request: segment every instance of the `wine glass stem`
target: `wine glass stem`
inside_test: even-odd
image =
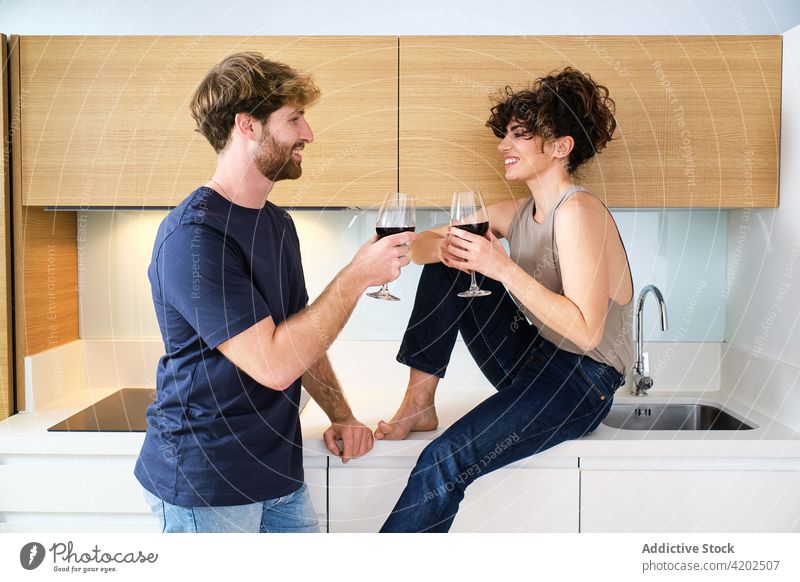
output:
[[[478,288],[477,285],[474,271],[471,271],[471,285],[470,289],[473,290]]]
[[[386,294],[384,293],[388,293],[388,283],[384,283],[381,288],[380,292]]]

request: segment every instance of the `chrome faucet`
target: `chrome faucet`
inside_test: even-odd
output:
[[[637,302],[636,323],[636,359],[634,368],[632,394],[639,396],[645,396],[647,392],[653,385],[653,380],[649,375],[649,363],[647,354],[643,352],[643,308],[645,299],[648,293],[652,292],[658,301],[661,321],[661,327],[662,331],[666,331],[668,327],[666,305],[663,296],[658,288],[653,285],[647,285],[641,289]]]

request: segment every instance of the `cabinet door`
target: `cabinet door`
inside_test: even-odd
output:
[[[690,532],[800,532],[800,471],[701,471],[660,470],[650,471],[627,470],[615,471],[592,470],[581,472],[581,532],[652,532],[667,533]]]
[[[189,112],[189,100],[195,88],[214,64],[234,52],[254,51],[313,75],[322,92],[322,99],[306,112],[316,140],[304,150],[304,175],[300,180],[280,182],[269,199],[284,206],[365,206],[379,204],[386,192],[397,189],[397,37],[47,37],[21,37],[20,59],[22,106],[22,196],[24,205],[163,206],[175,205],[213,174],[216,156],[212,148],[197,131]]]
[[[451,530],[455,532],[484,532],[491,533],[524,532],[546,533],[557,532],[578,533],[579,478],[578,469],[544,469],[510,468],[496,471],[477,480],[468,488],[464,500]]]
[[[9,126],[8,105],[9,101],[7,44],[5,35],[0,34],[0,68],[2,72],[0,83],[0,142],[3,154],[0,164],[0,420],[6,418],[15,412],[14,402],[11,327],[12,323],[10,283],[11,278],[10,227],[10,187],[9,146]]]
[[[327,532],[327,522],[328,518],[327,505],[327,469],[321,468],[312,468],[304,467],[305,480],[314,509],[320,524],[321,532]]]
[[[525,185],[504,182],[503,161],[496,148],[499,141],[485,125],[491,105],[490,95],[505,87],[526,88],[537,78],[570,64],[607,87],[616,103],[617,132],[608,147],[579,174],[580,182],[614,207],[728,207],[777,206],[781,81],[781,37],[717,36],[649,36],[431,37],[400,37],[400,190],[416,195],[421,204],[449,207],[453,191],[476,188],[482,190],[488,202],[531,195]]]
[[[377,533],[398,500],[406,484],[411,468],[348,468],[330,467],[329,472],[329,533],[354,532]]]
[[[136,456],[11,456],[0,458],[0,533],[28,531],[67,532],[91,531],[96,532],[159,532],[158,522],[144,499],[141,486],[133,475]],[[306,482],[322,531],[326,532],[327,514],[327,470],[316,463],[304,469]]]
[[[468,487],[451,530],[455,532],[578,532],[578,469],[505,468],[481,477]],[[354,469],[333,467],[329,470],[330,532],[378,532],[406,485],[410,469],[388,468],[362,468]]]
[[[64,457],[58,456],[12,456],[3,459],[0,469],[0,532],[39,531],[82,531],[125,532],[158,531],[158,522],[151,513],[133,473],[136,457],[128,456],[105,457],[83,456]]]

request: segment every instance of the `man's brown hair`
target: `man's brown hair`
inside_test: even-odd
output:
[[[266,59],[258,52],[243,52],[229,56],[212,68],[197,88],[192,98],[190,107],[192,116],[197,124],[197,131],[205,136],[216,152],[220,153],[227,145],[237,113],[247,113],[262,122],[266,121],[270,114],[288,104],[296,104],[303,107],[316,101],[321,93],[309,75],[299,73],[287,65]]]

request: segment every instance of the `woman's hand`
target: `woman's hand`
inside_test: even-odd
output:
[[[486,237],[474,234],[452,226],[442,243],[441,254],[443,264],[466,272],[475,271],[502,283],[516,265],[506,253],[502,244],[494,235],[490,229]]]

